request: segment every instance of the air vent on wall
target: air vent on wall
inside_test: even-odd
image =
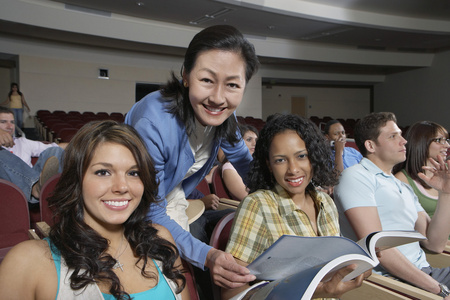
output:
[[[98,78],[101,79],[109,79],[109,73],[108,69],[104,69],[100,68],[99,70],[99,74]]]

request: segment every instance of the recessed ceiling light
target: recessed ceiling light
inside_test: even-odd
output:
[[[135,3],[139,6],[143,6],[146,4],[143,2],[137,2]]]

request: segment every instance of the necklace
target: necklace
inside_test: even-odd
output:
[[[126,245],[123,251],[118,255],[117,254],[122,246],[123,242],[125,238],[123,234],[123,236],[120,245],[116,252],[115,258],[116,262],[112,268],[115,269],[120,268],[123,273],[123,264],[119,260],[120,256],[124,253],[128,246],[128,242]]]

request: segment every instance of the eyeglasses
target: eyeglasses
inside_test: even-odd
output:
[[[445,145],[445,143],[446,143],[450,144],[450,139],[445,138],[441,137],[443,138],[438,138],[432,139],[432,141],[439,143],[443,145]]]

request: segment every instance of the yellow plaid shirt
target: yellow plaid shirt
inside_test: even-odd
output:
[[[232,227],[229,241],[225,251],[230,253],[235,257],[245,262],[250,263],[255,259],[284,234],[290,235],[307,236],[317,236],[306,213],[296,206],[289,195],[282,187],[277,184],[272,190],[259,190],[246,197],[240,204],[237,210]],[[318,210],[317,225],[319,236],[339,236],[340,233],[337,209],[331,197],[325,193],[318,191],[311,195],[315,203]]]

